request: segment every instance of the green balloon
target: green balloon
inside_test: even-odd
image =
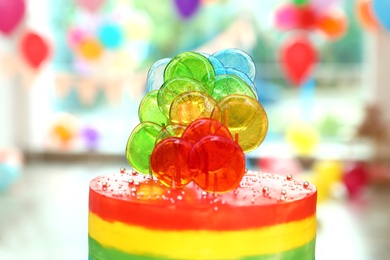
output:
[[[126,146],[126,159],[133,169],[141,173],[145,174],[149,174],[150,164],[150,156],[152,153],[155,146],[156,138],[162,128],[161,126],[152,122],[144,122],[137,125],[131,133]]]
[[[147,93],[143,98],[141,102],[139,107],[138,114],[140,121],[141,122],[147,122],[145,121],[153,122],[160,125],[167,125],[168,123],[168,119],[161,111],[158,106],[157,98],[158,92],[158,90],[154,90],[152,91]]]
[[[308,0],[293,0],[294,4],[298,6],[303,6],[308,4]]]
[[[168,64],[165,69],[164,74],[164,82],[176,78],[189,77],[198,80],[206,85],[206,93],[211,94],[213,90],[213,86],[210,81],[215,75],[214,67],[209,60],[204,56],[198,53],[192,52],[184,52],[174,57]]]
[[[256,99],[256,96],[254,92],[250,86],[243,80],[239,77],[235,75],[231,74],[222,74],[224,75],[219,75],[215,76],[212,80],[214,81],[214,90],[211,96],[217,101],[218,101],[225,97],[229,95],[236,94],[240,94],[249,96],[255,99]]]
[[[158,92],[157,101],[158,101],[158,105],[160,109],[165,116],[169,118],[169,113],[171,104],[176,97],[185,92],[192,91],[196,91],[205,92],[205,88],[202,83],[194,79],[186,77],[181,78],[174,78],[167,81],[162,85]]]

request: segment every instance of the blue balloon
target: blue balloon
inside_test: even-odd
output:
[[[20,175],[20,171],[21,171],[20,167],[11,164],[5,163],[0,163],[0,194],[6,191],[12,183],[16,181],[16,180]]]
[[[123,41],[123,32],[121,28],[116,24],[112,23],[106,23],[108,24],[103,24],[99,29],[98,31],[98,35],[99,39],[104,46],[109,49],[115,49],[121,46],[121,45]]]
[[[381,24],[386,30],[390,31],[390,0],[373,0],[372,5],[373,3],[373,7],[374,13],[377,18]]]

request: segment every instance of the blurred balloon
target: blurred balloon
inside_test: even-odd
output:
[[[325,14],[319,18],[317,22],[318,28],[319,30],[325,34],[328,38],[333,39],[337,39],[343,36],[346,32],[348,27],[347,20],[347,19],[344,12],[340,9],[336,8],[332,8]]]
[[[188,19],[194,15],[198,9],[200,5],[200,0],[174,0],[175,4],[175,6],[180,16],[184,19]]]
[[[280,29],[285,30],[297,28],[298,23],[299,11],[297,7],[293,5],[287,5],[280,8],[280,9],[276,11],[275,20],[276,26]]]
[[[347,190],[350,197],[354,197],[360,194],[365,186],[368,184],[368,178],[367,169],[365,163],[361,162],[351,162],[347,164],[346,169],[343,176],[343,182]]]
[[[284,71],[289,81],[293,84],[297,86],[301,86],[303,82],[307,79],[314,65],[317,60],[317,53],[306,35],[302,34],[297,34],[292,37],[287,39],[284,43],[281,49],[280,54],[281,64]]]
[[[95,127],[89,126],[85,127],[81,130],[81,136],[84,141],[85,145],[88,150],[93,150],[97,148],[100,137],[100,135],[98,131]]]
[[[0,150],[0,196],[2,192],[3,193],[20,177],[23,165],[23,155],[18,149],[12,148],[5,148]]]
[[[313,154],[319,143],[320,138],[317,129],[311,124],[304,122],[297,122],[292,124],[287,128],[286,133],[286,138],[288,143],[291,144],[294,150],[298,155],[303,156],[309,156]]]
[[[75,0],[76,4],[77,4],[81,7],[91,12],[96,12],[105,2],[105,0]]]
[[[386,30],[390,30],[390,1],[388,0],[372,0],[372,4],[375,16],[379,21],[379,22]]]
[[[70,28],[68,32],[68,42],[70,47],[73,48],[77,48],[81,43],[87,36],[87,32],[84,29],[76,27],[72,27],[74,28]]]
[[[86,39],[82,41],[79,47],[79,51],[82,57],[83,57],[89,60],[97,60],[102,55],[103,51],[102,45],[96,40],[94,39]]]
[[[373,31],[378,30],[379,26],[379,23],[374,13],[372,5],[372,0],[358,0],[356,3],[356,13],[357,17],[362,25],[368,29]]]
[[[314,10],[318,13],[323,13],[327,12],[330,7],[333,6],[337,5],[337,3],[341,0],[311,0],[311,5],[312,5]]]
[[[109,49],[115,49],[121,46],[121,45],[123,41],[123,34],[122,30],[119,25],[118,25],[114,23],[106,23],[101,26],[98,31],[98,35],[99,39],[103,46],[104,46]]]
[[[45,61],[49,55],[49,46],[45,39],[40,36],[39,34],[32,32],[26,32],[22,37],[20,41],[20,45],[21,53],[24,58],[29,65],[34,68],[39,68],[43,61]]]
[[[75,116],[67,113],[62,113],[57,115],[52,124],[50,131],[51,138],[50,140],[54,145],[55,147],[60,148],[69,148],[76,137],[78,133],[78,121]]]
[[[0,0],[0,31],[5,34],[7,35],[11,34],[21,21],[23,19],[25,12],[25,1],[23,0]]]
[[[303,6],[308,4],[309,0],[293,0],[293,3],[298,6]]]

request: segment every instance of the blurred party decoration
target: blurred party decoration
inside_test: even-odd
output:
[[[390,29],[390,1],[388,0],[372,0],[372,4],[374,13],[379,22],[385,29],[389,31]]]
[[[4,33],[6,35],[10,35],[16,28],[24,17],[26,7],[25,5],[25,1],[23,0],[0,0],[0,32]]]
[[[120,26],[114,23],[104,23],[106,24],[102,24],[98,30],[98,35],[99,39],[103,46],[104,46],[109,49],[115,49],[121,46],[121,45],[123,41],[123,34],[122,30]]]
[[[313,182],[318,188],[318,202],[322,201],[332,196],[334,191],[334,188],[341,187],[337,184],[341,184],[343,176],[344,170],[344,165],[341,161],[335,160],[318,160],[314,162],[312,167],[312,171],[314,175],[313,178]]]
[[[200,4],[200,0],[174,0],[175,6],[180,16],[184,19],[188,19],[192,17],[196,12],[199,8]]]
[[[33,68],[35,69],[39,68],[44,61],[48,58],[50,49],[48,44],[46,40],[42,36],[37,33],[33,32],[26,32],[22,37],[20,41],[20,45],[21,53],[26,62]]]
[[[319,30],[323,33],[330,39],[335,39],[339,38],[345,34],[348,26],[347,21],[345,14],[341,9],[337,8],[332,8],[332,11],[327,13],[322,16],[318,18],[317,25]]]
[[[99,142],[100,136],[100,134],[98,130],[94,127],[90,126],[87,126],[82,129],[80,134],[82,139],[83,139],[85,145],[88,150],[95,150],[97,147]]]
[[[76,138],[78,134],[79,130],[78,121],[76,117],[70,114],[66,113],[59,113],[55,118],[49,130],[49,140],[54,147],[62,149],[66,149],[70,148],[73,142]]]
[[[286,133],[286,137],[287,141],[292,147],[296,154],[300,156],[312,156],[315,151],[319,143],[320,139],[319,134],[316,128],[311,124],[304,122],[297,122],[292,124],[287,128]]]
[[[14,148],[2,148],[0,151],[0,195],[8,190],[11,185],[20,177],[23,164],[23,156],[22,152],[18,149]]]
[[[77,4],[84,9],[91,12],[95,12],[99,10],[99,8],[107,1],[103,0],[75,0],[76,4]]]
[[[351,198],[358,196],[361,193],[368,183],[369,179],[368,178],[367,170],[366,166],[364,162],[349,162],[346,166],[346,168],[343,177],[343,182],[346,188],[348,193]]]
[[[293,84],[300,87],[310,74],[317,60],[317,52],[308,38],[306,34],[297,34],[292,37],[287,39],[284,43],[281,49],[280,53],[280,57],[283,69],[289,81]]]
[[[372,0],[358,0],[356,3],[356,14],[358,19],[363,26],[368,29],[373,31],[378,30],[379,26],[380,26],[378,21],[374,13],[374,12],[372,4]]]
[[[97,60],[101,56],[103,52],[103,48],[101,44],[95,39],[91,39],[86,39],[81,42],[79,46],[79,51],[82,57],[88,60]]]

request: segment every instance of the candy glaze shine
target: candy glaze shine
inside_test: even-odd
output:
[[[163,185],[154,178],[134,172],[118,171],[118,173],[97,177],[90,182],[89,207],[89,256],[91,260],[104,259],[266,259],[313,260],[315,253],[316,221],[316,189],[313,185],[293,177],[247,171],[238,188],[223,194],[206,192],[191,182],[182,189],[172,189]]]

